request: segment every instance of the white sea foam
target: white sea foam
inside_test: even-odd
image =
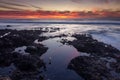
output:
[[[115,47],[119,49],[120,51],[120,21],[100,20],[29,20],[25,19],[27,20],[0,20],[0,29],[13,29],[22,30],[26,29],[27,30],[31,30],[38,29],[42,27],[43,28],[60,28],[60,30],[53,32],[43,33],[42,36],[54,36],[63,34],[70,35],[77,33],[89,33],[93,35],[93,39],[94,38],[100,41],[105,43],[110,44]],[[8,27],[5,25],[10,25],[13,27]]]

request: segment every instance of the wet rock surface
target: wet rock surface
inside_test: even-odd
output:
[[[78,34],[76,34],[72,36],[76,38],[76,40],[71,41],[67,41],[67,43],[74,46],[78,51],[83,52],[89,53],[96,56],[114,56],[115,58],[115,55],[120,53],[120,51],[119,50],[115,48],[110,45],[106,44],[102,42],[100,42],[97,40],[92,38],[92,36],[88,34],[84,34],[80,35]]]
[[[44,64],[43,60],[40,59],[39,56],[31,55],[22,55],[19,53],[14,52],[12,53],[1,54],[4,56],[0,56],[0,67],[6,67],[11,65],[9,64],[13,64],[14,65],[16,69],[15,70],[10,72],[11,75],[10,76],[11,80],[27,80],[25,79],[30,80],[43,80],[41,79],[36,78],[38,77],[38,75],[42,77],[40,74],[40,72],[41,74],[40,69],[45,66],[45,62]]]
[[[116,78],[112,76],[109,69],[107,68],[106,63],[105,61],[98,59],[100,58],[92,57],[85,56],[81,56],[79,57],[78,57],[72,60],[68,67],[70,69],[75,70],[78,74],[84,78],[86,79],[84,80],[118,80]]]
[[[12,80],[8,77],[6,77],[0,76],[0,80]]]
[[[6,75],[10,77],[0,77],[1,80],[25,80],[44,80],[44,76],[40,74],[42,73],[41,68],[46,68],[46,66],[43,60],[40,59],[40,56],[47,51],[48,48],[41,44],[41,41],[51,38],[62,37],[66,37],[69,35],[61,34],[61,35],[45,37],[46,36],[39,36],[44,32],[53,32],[61,30],[58,28],[51,28],[51,31],[49,28],[45,28],[43,31],[43,28],[38,29],[40,30],[19,30],[21,31],[13,30],[0,30],[0,67],[8,67],[12,64],[14,65],[16,69],[10,72],[10,75]],[[69,41],[66,39],[62,39],[61,43],[71,45],[73,46],[80,52],[88,53],[90,55],[88,56],[79,56],[75,58],[69,63],[68,68],[73,70],[86,80],[120,80],[120,51],[110,45],[104,43],[92,38],[92,36],[88,34],[75,34],[70,37],[73,37],[77,39],[70,41]],[[22,51],[18,50],[16,53],[15,49],[18,48],[23,47],[21,46],[25,46],[24,52],[30,54],[23,54],[19,53]],[[35,41],[36,39],[36,43]]]
[[[3,67],[10,66],[12,62],[12,57],[11,53],[0,53],[0,67]]]
[[[41,44],[35,44],[31,46],[27,46],[26,50],[24,50],[32,55],[39,55],[40,56],[47,51],[48,48],[47,47],[43,47],[45,46]]]
[[[14,71],[13,71],[11,76],[10,76],[12,80],[43,80],[38,78],[40,77],[37,76],[39,76],[43,77],[39,74],[41,73],[40,70],[41,68],[45,66],[45,64],[38,56],[28,55],[18,55],[18,53],[13,53],[13,56],[14,60],[13,61],[14,65],[17,69]]]
[[[70,41],[65,40],[62,42],[67,43],[70,45],[73,45],[78,51],[83,52],[90,54],[90,56],[80,56],[73,59],[71,61],[68,66],[68,68],[73,70],[81,76],[86,80],[120,80],[120,59],[118,57],[120,56],[120,52],[119,50],[115,48],[110,45],[106,44],[102,42],[96,41],[98,40],[93,39],[91,35],[80,35],[76,34],[72,36],[76,38],[76,40]]]
[[[40,35],[43,31],[37,30],[19,30],[21,31],[13,30],[0,30],[0,65],[1,69],[3,67],[8,67],[12,64],[14,65],[16,69],[10,72],[10,75],[6,75],[12,79],[8,79],[7,77],[0,77],[0,80],[43,80],[43,78],[40,74],[40,69],[45,66],[45,63],[39,58],[42,54],[46,52],[48,48],[41,44],[38,44],[34,43],[35,40],[40,38],[39,34]],[[18,47],[22,47],[20,46],[25,46],[27,47],[25,51],[30,54],[22,54],[18,52],[20,51],[16,52],[13,50]],[[41,38],[40,42],[41,41],[45,39],[46,38]]]
[[[36,75],[41,73],[35,73],[31,72],[33,73],[29,72],[22,72],[18,70],[17,70],[13,72],[11,76],[11,79],[14,80],[44,80],[44,77],[40,75]]]
[[[13,27],[11,25],[7,25],[6,27]]]
[[[43,66],[44,63],[43,62],[38,56],[28,55],[20,55],[17,53],[12,53],[14,60],[13,58],[13,62],[16,67],[17,68],[21,71],[29,72],[38,71],[36,70]],[[24,66],[24,67],[23,68],[23,66]]]
[[[2,36],[7,33],[9,33],[9,34],[5,36],[0,38],[0,49],[1,47],[0,52],[5,52],[7,50],[15,48],[15,47],[26,46],[33,44],[33,41],[38,38],[40,38],[39,34],[40,35],[43,31],[37,30],[19,30],[21,31],[13,30],[0,30],[1,35],[0,33],[1,37]],[[43,37],[42,39],[44,40]]]

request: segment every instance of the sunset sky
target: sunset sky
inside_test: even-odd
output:
[[[0,0],[0,18],[16,18],[20,19],[27,18],[47,19],[73,19],[90,18],[120,18],[120,0]]]

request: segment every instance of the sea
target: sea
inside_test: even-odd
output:
[[[47,65],[47,69],[43,74],[47,76],[45,77],[49,80],[84,80],[83,78],[78,75],[78,74],[71,70],[67,69],[67,67],[70,61],[74,58],[80,55],[85,55],[90,56],[86,53],[84,53],[77,51],[77,49],[70,45],[64,45],[59,41],[62,39],[74,40],[74,38],[70,36],[73,34],[91,34],[93,38],[99,40],[97,41],[103,42],[107,44],[109,44],[116,48],[120,50],[120,21],[118,20],[97,20],[95,19],[91,20],[87,19],[79,20],[59,20],[45,19],[47,20],[37,19],[0,19],[0,27],[1,31],[3,29],[22,30],[38,30],[41,28],[45,29],[46,27],[50,29],[53,28],[60,28],[60,30],[53,32],[51,32],[43,33],[42,36],[55,36],[64,34],[69,36],[67,37],[57,37],[48,39],[41,42],[44,45],[49,48],[48,49],[47,52],[43,54],[40,58],[41,58],[45,61]],[[6,72],[10,69],[8,67],[6,68],[0,68],[0,74],[8,74],[8,72]],[[51,64],[47,64],[49,63],[49,59],[51,59]],[[17,49],[21,49],[23,48],[22,46]],[[7,25],[9,25],[12,27],[7,27]]]

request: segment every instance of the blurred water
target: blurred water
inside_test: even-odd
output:
[[[36,29],[40,29],[40,27],[44,28],[48,27],[46,28],[60,28],[60,31],[58,31],[50,33],[49,32],[47,33],[42,34],[42,35],[47,36],[52,36],[64,34],[71,35],[75,33],[77,34],[84,33],[89,33],[93,35],[93,37],[108,44],[110,44],[119,49],[120,49],[120,21],[116,21],[100,20],[91,20],[93,21],[89,20],[0,20],[0,29],[14,29],[21,30],[25,29],[27,30]],[[13,27],[6,27],[6,25],[10,25]],[[46,22],[48,23],[45,23]]]
[[[75,73],[75,72],[68,69],[67,68],[68,65],[71,60],[76,57],[80,55],[80,53],[72,46],[64,45],[61,43],[57,41],[61,40],[61,38],[52,38],[54,39],[49,39],[42,42],[42,43],[48,47],[49,48],[47,52],[40,57],[44,60],[45,63],[46,61],[46,71],[44,73],[47,77],[48,79],[53,80],[84,80],[79,76]]]
[[[55,36],[65,34],[69,36],[69,37],[65,38],[69,40],[73,40],[74,39],[70,37],[73,34],[84,34],[88,33],[92,35],[93,37],[94,38],[105,43],[110,44],[120,50],[120,21],[110,21],[104,20],[106,21],[100,20],[102,21],[94,20],[95,21],[86,20],[88,21],[84,20],[81,21],[77,20],[78,21],[72,20],[0,20],[0,29],[8,29],[25,30],[37,30],[41,28],[43,28],[43,31],[46,27],[47,28],[50,30],[52,29],[50,28],[59,28],[61,29],[54,32],[51,32],[43,33],[42,36]],[[48,47],[48,51],[40,57],[44,60],[45,64],[46,62],[47,71],[44,72],[44,73],[47,78],[47,79],[54,80],[82,80],[82,78],[77,75],[76,74],[76,73],[72,71],[67,69],[67,65],[69,64],[70,60],[71,60],[76,57],[81,55],[88,56],[90,55],[86,53],[84,53],[78,52],[73,46],[65,45],[61,44],[59,41],[65,37],[60,38],[56,37],[56,38],[46,40],[41,42],[43,44]],[[11,27],[6,27],[6,25],[11,25]],[[50,62],[52,64],[49,64],[49,60]]]

